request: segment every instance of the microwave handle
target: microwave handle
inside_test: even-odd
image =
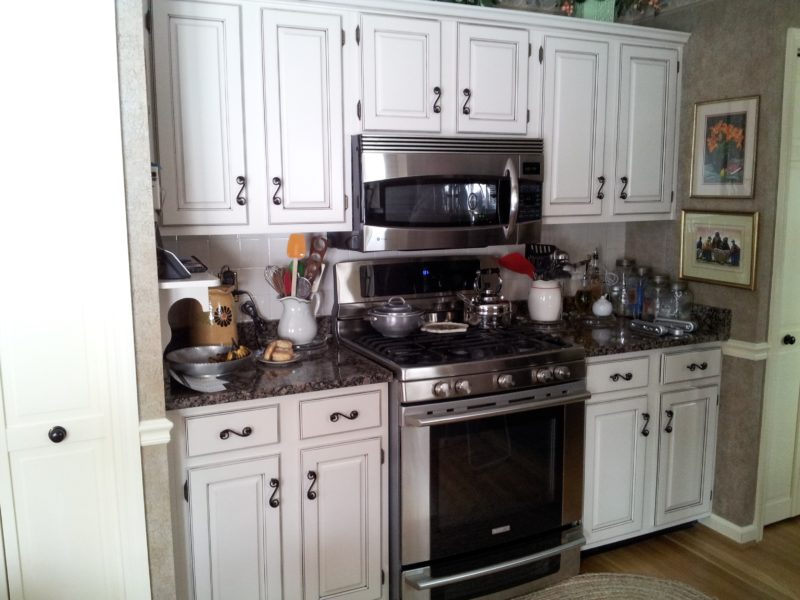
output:
[[[514,159],[510,156],[505,163],[504,172],[504,176],[508,176],[510,180],[510,205],[508,223],[503,229],[504,235],[507,240],[516,233],[516,229],[519,209],[519,181],[517,169]]]

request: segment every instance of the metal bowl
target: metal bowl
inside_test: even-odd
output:
[[[252,351],[245,357],[228,361],[216,362],[210,362],[211,359],[220,354],[226,354],[232,347],[224,345],[206,345],[189,347],[173,350],[166,354],[165,359],[171,368],[175,371],[182,374],[197,377],[221,375],[232,372],[250,363],[255,355]]]

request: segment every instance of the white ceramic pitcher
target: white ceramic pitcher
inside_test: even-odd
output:
[[[314,294],[311,300],[301,299],[293,296],[289,296],[279,299],[283,307],[283,311],[277,329],[278,336],[282,339],[287,339],[296,344],[300,345],[310,343],[315,337],[317,333],[317,325],[316,316],[320,303],[320,294]]]

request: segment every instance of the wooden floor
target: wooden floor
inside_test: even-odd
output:
[[[739,544],[701,525],[656,536],[624,546],[582,556],[581,573],[618,572],[647,575],[678,580],[688,584],[710,596],[723,600],[800,599],[800,517],[770,525],[765,529],[763,541],[759,543]]]

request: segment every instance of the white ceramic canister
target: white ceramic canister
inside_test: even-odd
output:
[[[528,296],[528,307],[530,318],[535,321],[550,322],[557,321],[561,318],[562,304],[562,293],[560,283],[555,280],[535,280],[532,283]]]

